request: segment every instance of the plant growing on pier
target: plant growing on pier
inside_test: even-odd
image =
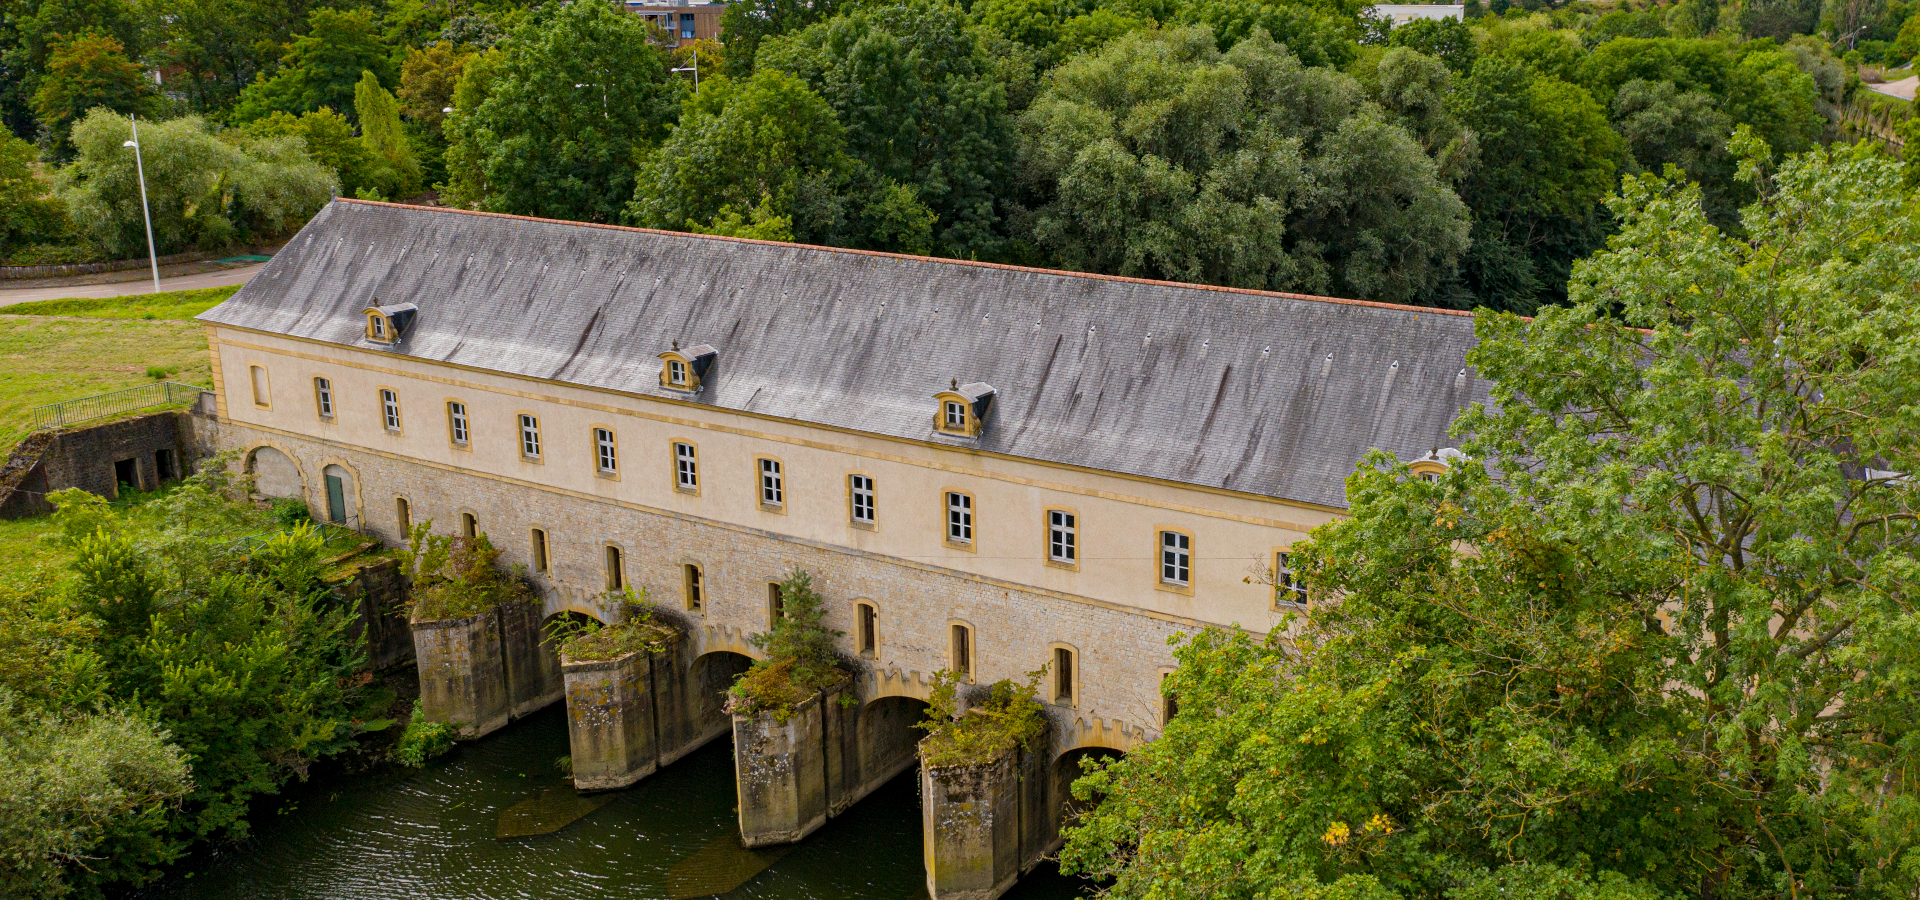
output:
[[[843,633],[824,625],[825,601],[813,588],[811,574],[797,567],[778,584],[781,609],[770,630],[751,638],[753,645],[767,654],[736,681],[730,691],[729,712],[769,712],[782,722],[791,715],[795,706],[847,677],[834,644]]]
[[[533,595],[518,569],[505,573],[496,565],[500,551],[492,546],[484,532],[472,538],[432,534],[430,520],[415,525],[409,532],[408,546],[402,553],[402,562],[414,581],[409,602],[414,622],[464,618],[507,604],[533,602]]]
[[[636,591],[630,584],[617,591],[608,591],[603,606],[614,604],[621,614],[615,623],[606,625],[587,617],[557,616],[546,625],[548,640],[557,645],[562,659],[575,662],[612,660],[633,652],[652,650],[666,645],[673,637],[673,629],[653,621],[655,607],[643,589]]]
[[[453,749],[458,728],[445,723],[431,722],[425,719],[421,703],[416,699],[410,721],[394,749],[393,754],[396,761],[410,767],[420,767],[433,758],[443,755]]]
[[[926,717],[917,725],[931,734],[923,746],[923,761],[930,766],[963,765],[989,762],[1019,747],[1030,745],[1045,732],[1046,723],[1038,696],[1040,681],[1047,671],[1045,666],[1028,674],[1024,684],[1005,678],[988,686],[983,697],[961,708],[961,679],[954,673],[945,670],[935,673]]]

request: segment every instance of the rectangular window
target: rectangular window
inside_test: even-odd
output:
[[[956,624],[951,627],[950,670],[965,680],[970,680],[972,676],[971,661],[971,630],[967,625]]]
[[[1290,553],[1282,551],[1276,553],[1274,571],[1275,601],[1277,605],[1283,603],[1305,605],[1307,601],[1307,589],[1300,581],[1290,562]]]
[[[768,583],[768,619],[769,627],[776,622],[784,617],[784,598],[781,586],[777,583]]]
[[[1070,565],[1077,564],[1077,517],[1072,513],[1060,510],[1050,510],[1048,514],[1049,548],[1049,559],[1053,562]]]
[[[462,513],[462,532],[465,537],[470,538],[476,538],[479,533],[476,517],[470,513]]]
[[[270,391],[267,371],[262,366],[251,366],[250,371],[253,399],[254,405],[265,408],[270,406]]]
[[[385,430],[399,432],[401,425],[400,410],[396,393],[390,389],[381,389],[380,393]]]
[[[1178,712],[1178,704],[1175,696],[1166,690],[1166,681],[1169,673],[1163,673],[1161,680],[1161,688],[1163,696],[1163,725],[1170,721]]]
[[[673,445],[675,460],[676,489],[687,491],[698,491],[697,450],[692,444],[676,441]]]
[[[703,595],[702,572],[698,565],[688,564],[684,566],[684,592],[687,609],[694,611],[702,610],[703,602]]]
[[[535,528],[530,530],[530,554],[533,572],[545,574],[549,571],[549,553],[547,533],[543,529]]]
[[[470,437],[468,413],[464,403],[456,401],[449,401],[447,405],[450,439],[456,445],[465,446],[469,444]]]
[[[1054,651],[1054,702],[1058,705],[1072,705],[1073,701],[1075,665],[1074,653],[1070,648],[1056,647]]]
[[[972,499],[970,495],[957,492],[946,492],[947,516],[947,541],[957,544],[970,545],[973,539],[973,524]]]
[[[605,549],[605,580],[608,591],[621,591],[625,586],[622,553],[619,547],[608,545]]]
[[[668,360],[668,368],[669,384],[679,386],[687,385],[687,371],[686,364],[679,360]]]
[[[409,501],[405,498],[395,498],[396,521],[403,540],[412,528],[412,521]]]
[[[518,418],[522,443],[522,454],[524,458],[535,459],[540,458],[540,438],[537,418],[527,414],[520,414]]]
[[[944,416],[945,426],[950,429],[963,429],[966,424],[965,404],[955,401],[946,401],[944,405]]]
[[[1161,583],[1186,587],[1190,580],[1190,537],[1184,533],[1173,531],[1162,531],[1160,543],[1161,547]]]
[[[377,339],[384,339],[386,334],[385,323],[385,319],[383,316],[375,315],[370,317],[370,324],[373,337]]]
[[[867,476],[855,474],[849,476],[851,511],[851,520],[857,524],[870,525],[875,523],[875,495],[873,478]]]
[[[334,407],[330,381],[324,377],[315,377],[314,382],[317,413],[322,418],[332,418],[334,414]]]
[[[861,603],[858,607],[858,627],[857,640],[858,652],[864,656],[871,657],[875,655],[877,646],[877,608],[871,604]]]
[[[694,15],[690,13],[684,13],[680,15],[681,31],[680,35],[682,39],[689,40],[694,39],[696,35],[695,28]]]
[[[617,458],[614,434],[611,430],[603,428],[594,428],[597,451],[598,471],[603,474],[615,474],[617,470]]]
[[[758,461],[760,476],[760,499],[763,506],[779,506],[783,504],[784,492],[782,470],[781,464],[775,460],[763,458]]]

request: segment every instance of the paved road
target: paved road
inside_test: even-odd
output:
[[[56,299],[116,297],[150,293],[154,287],[151,278],[142,280],[97,284],[77,284],[53,287],[40,287],[8,290],[0,288],[0,306],[31,301]],[[160,278],[160,286],[163,291],[169,291],[243,284],[261,269],[264,264],[254,264],[201,273]]]

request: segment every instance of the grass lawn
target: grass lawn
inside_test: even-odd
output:
[[[33,407],[166,380],[211,386],[210,366],[203,325],[189,321],[105,319],[96,321],[22,316],[0,317],[0,454],[12,448],[31,428]]]
[[[116,319],[187,320],[222,302],[238,289],[238,285],[108,298],[89,298],[36,301],[0,307],[0,316],[64,316]]]

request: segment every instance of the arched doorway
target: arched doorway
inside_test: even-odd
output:
[[[247,457],[245,471],[254,478],[254,495],[265,498],[304,497],[304,483],[298,468],[290,457],[280,450],[270,446],[261,446],[251,451]]]
[[[1050,850],[1056,850],[1066,827],[1080,815],[1098,804],[1101,799],[1097,796],[1082,800],[1074,796],[1072,786],[1084,773],[1089,760],[1096,764],[1102,761],[1117,759],[1125,755],[1122,751],[1105,747],[1090,746],[1071,749],[1057,756],[1052,766],[1049,808],[1053,811],[1054,834],[1049,843]]]
[[[351,528],[357,528],[361,522],[357,507],[358,493],[353,474],[343,466],[332,464],[323,467],[322,473],[325,492],[325,511],[327,522]]]
[[[727,651],[716,651],[699,656],[690,667],[687,684],[693,700],[693,709],[698,725],[696,731],[703,734],[711,731],[731,728],[731,718],[725,710],[726,693],[738,677],[746,672],[754,660],[743,654]]]
[[[929,705],[926,701],[908,696],[886,696],[874,700],[861,707],[858,723],[858,795],[864,795],[917,764],[917,743],[926,734],[916,726],[924,719]]]

